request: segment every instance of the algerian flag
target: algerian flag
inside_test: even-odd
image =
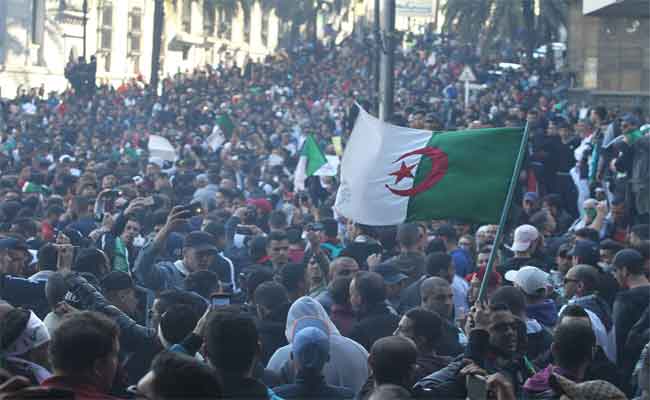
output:
[[[47,186],[32,182],[28,181],[26,181],[21,188],[23,193],[49,193],[49,188],[47,188]]]
[[[650,126],[644,125],[638,129],[618,136],[609,142],[610,143],[603,144],[602,148],[607,148],[613,145],[623,142],[627,139],[627,142],[631,145],[650,131]]]
[[[226,138],[230,138],[235,127],[234,124],[228,114],[222,114],[216,119],[216,123],[219,127]]]
[[[302,148],[298,164],[294,173],[294,187],[295,191],[300,191],[305,190],[305,181],[307,177],[313,175],[322,167],[328,163],[327,159],[312,135],[309,135],[304,142]]]
[[[225,141],[225,138],[219,126],[215,125],[210,136],[206,140],[208,146],[212,151],[216,151],[222,146]]]
[[[444,132],[432,132],[395,126],[380,121],[361,109],[354,128],[343,155],[341,166],[341,182],[334,207],[338,213],[356,222],[368,225],[393,225],[408,221],[455,218],[478,223],[496,223],[502,211],[522,138],[523,128],[500,128]]]

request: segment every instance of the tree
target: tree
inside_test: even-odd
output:
[[[287,22],[291,25],[290,38],[289,42],[291,48],[300,34],[300,26],[306,26],[307,38],[314,43],[317,39],[317,20],[319,14],[326,16],[335,15],[339,15],[350,6],[350,0],[262,0],[262,6],[268,9],[274,9],[278,18],[283,21]]]
[[[552,38],[557,38],[557,33],[561,28],[566,27],[568,11],[568,0],[448,0],[442,9],[445,14],[444,31],[457,34],[461,41],[468,43],[480,43],[483,50],[496,50],[503,41],[508,41],[526,48],[531,56],[533,49],[542,44],[546,43]],[[535,1],[539,4],[540,13],[535,24]]]

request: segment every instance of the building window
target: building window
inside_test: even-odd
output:
[[[270,16],[268,12],[263,13],[262,18],[261,33],[261,37],[262,43],[263,45],[268,47],[268,40],[269,22],[269,18]]]
[[[219,15],[217,30],[217,37],[222,38],[229,40],[231,38],[232,30],[232,19],[228,18],[225,12],[221,11]]]
[[[183,6],[182,11],[182,28],[184,32],[189,33],[191,32],[192,9],[192,0],[183,0],[182,5]]]
[[[105,57],[105,70],[110,72],[111,66],[111,62],[112,40],[113,8],[112,4],[106,2],[100,10],[101,21],[100,30],[100,44],[99,48]]]
[[[203,28],[205,36],[214,36],[215,32],[216,14],[214,5],[207,1],[203,4]]]
[[[134,8],[129,14],[129,31],[128,35],[127,42],[128,51],[129,55],[136,55],[140,54],[141,50],[142,34],[142,11],[138,8]]]
[[[250,42],[251,34],[251,17],[250,12],[244,12],[243,31],[243,37],[244,43],[248,43]]]
[[[187,61],[189,58],[189,56],[190,46],[184,46],[182,50],[182,57],[183,61]]]

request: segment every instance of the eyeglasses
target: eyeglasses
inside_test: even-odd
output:
[[[565,277],[563,281],[565,285],[566,284],[569,282],[579,282],[579,280]]]

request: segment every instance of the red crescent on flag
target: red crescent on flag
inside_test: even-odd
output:
[[[394,163],[396,163],[407,157],[414,155],[421,155],[429,158],[432,163],[431,169],[425,178],[418,185],[411,188],[402,190],[392,188],[385,184],[386,188],[396,195],[406,197],[410,197],[416,195],[429,189],[441,180],[445,175],[448,169],[448,157],[446,153],[438,148],[428,146],[404,154],[397,159]]]

